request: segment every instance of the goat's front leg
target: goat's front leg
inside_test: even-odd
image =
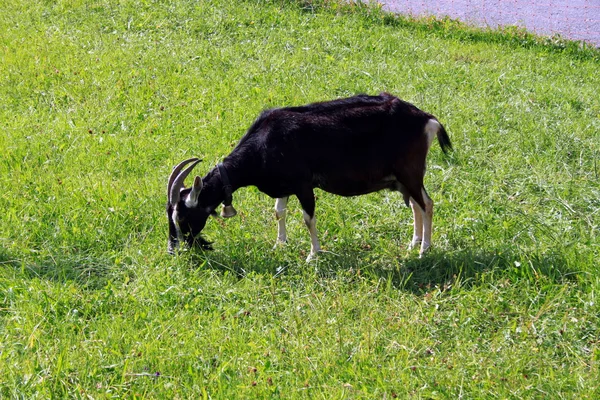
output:
[[[286,214],[287,204],[289,197],[284,197],[280,198],[277,198],[275,204],[275,214],[278,226],[277,233],[277,239],[274,248],[276,248],[280,245],[284,244],[287,240],[286,225]]]
[[[317,234],[315,212],[315,202],[313,190],[311,188],[306,190],[303,194],[297,196],[303,209],[303,213],[304,221],[309,231],[311,240],[311,250],[306,260],[308,262],[312,260],[321,250]]]

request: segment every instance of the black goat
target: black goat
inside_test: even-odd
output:
[[[431,243],[433,204],[423,185],[428,150],[436,136],[443,151],[452,148],[446,131],[436,118],[412,105],[386,93],[376,96],[360,95],[343,99],[264,111],[253,124],[232,152],[203,178],[196,176],[191,188],[184,188],[183,182],[200,159],[191,158],[174,167],[168,181],[169,252],[173,252],[181,241],[210,248],[210,243],[199,236],[208,218],[222,202],[222,217],[231,217],[237,213],[231,204],[232,193],[239,188],[252,185],[276,200],[275,207],[278,224],[277,244],[286,241],[285,219],[287,202],[290,195],[297,196],[304,212],[304,219],[311,236],[310,260],[320,249],[316,228],[314,188],[344,196],[354,196],[389,189],[401,192],[407,205],[411,206],[414,217],[414,232],[410,247],[421,244],[420,255],[424,253]]]

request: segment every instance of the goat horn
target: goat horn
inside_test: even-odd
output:
[[[180,172],[182,168],[190,162],[197,160],[197,158],[193,157],[195,158],[190,158],[181,162],[173,168],[168,180],[167,190],[167,194],[169,197],[170,193],[170,192],[173,182],[177,176]]]
[[[169,204],[174,205],[180,201],[179,195],[180,191],[183,186],[183,182],[187,176],[195,166],[197,164],[202,160],[194,157],[186,160],[180,163],[174,167],[168,181],[167,193],[168,195]],[[193,164],[191,165],[182,172],[180,172],[184,166],[193,161]]]

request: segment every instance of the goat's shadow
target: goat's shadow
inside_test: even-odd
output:
[[[543,279],[557,284],[577,279],[577,273],[569,268],[567,260],[561,254],[528,254],[505,249],[466,249],[446,252],[435,250],[421,258],[417,256],[410,256],[399,259],[397,267],[387,267],[379,268],[373,264],[369,271],[372,275],[390,280],[394,286],[415,293],[423,293],[435,288],[444,290],[458,283],[462,287],[471,287],[482,282],[482,277],[487,276],[486,281],[502,278],[534,280]],[[492,275],[497,272],[497,276]]]
[[[26,255],[17,253],[14,254],[4,247],[0,247],[0,267],[5,268],[10,268],[18,272],[21,277],[28,279],[41,279],[58,282],[76,282],[78,285],[87,289],[97,289],[105,286],[111,277],[111,269],[116,264],[109,256],[103,257],[94,256],[85,252],[70,254],[49,254],[32,259]]]
[[[314,270],[321,278],[330,278],[342,275],[355,274],[378,280],[383,279],[390,282],[397,289],[421,294],[437,287],[443,290],[459,281],[462,287],[468,287],[475,284],[483,274],[496,272],[500,275],[522,279],[538,279],[542,278],[554,283],[578,280],[578,272],[571,269],[565,257],[558,253],[549,253],[545,254],[521,252],[510,249],[463,249],[448,251],[434,249],[420,258],[417,252],[401,251],[393,255],[356,248],[344,248],[343,254],[326,252],[319,254],[316,260],[306,263],[304,259],[305,255],[296,248],[282,250],[257,252],[243,259],[232,257],[222,250],[195,253],[192,258],[195,263],[202,264],[204,268],[228,272],[240,278],[246,277],[249,273],[267,274],[276,277],[286,274],[294,274],[304,270]]]
[[[211,251],[190,251],[189,257],[182,257],[181,264],[187,258],[192,268],[203,268],[230,274],[241,279],[253,273],[275,278],[289,276],[300,279],[316,277],[321,279],[363,277],[374,280],[386,280],[396,289],[421,294],[437,287],[443,289],[460,282],[461,287],[477,285],[485,273],[498,273],[490,279],[510,278],[527,279],[544,279],[555,284],[578,280],[580,273],[572,269],[566,258],[558,252],[532,253],[513,248],[493,249],[474,249],[470,248],[450,250],[434,249],[421,258],[414,252],[399,250],[392,252],[365,249],[357,246],[343,245],[335,249],[335,253],[326,251],[309,263],[305,262],[305,244],[289,245],[273,251],[267,243],[253,243],[247,245],[244,257],[239,257],[239,251],[235,252],[228,246]],[[109,257],[93,257],[89,254],[65,255],[58,260],[51,257],[31,263],[24,262],[4,247],[0,247],[0,267],[18,269],[26,277],[63,281],[71,280],[89,289],[100,288],[112,277],[111,270],[115,263]]]

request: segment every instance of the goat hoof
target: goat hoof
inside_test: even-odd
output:
[[[314,253],[310,253],[306,259],[307,264],[308,263],[317,259],[318,253],[322,251],[320,250]]]
[[[273,245],[273,250],[277,250],[278,248],[283,247],[286,243],[286,241],[277,240],[274,246]]]
[[[421,244],[421,240],[413,240],[408,246],[408,250],[412,250],[420,246]]]
[[[419,258],[423,258],[424,255],[429,251],[430,247],[430,245],[426,245],[428,246],[422,246],[420,251],[419,254]]]

